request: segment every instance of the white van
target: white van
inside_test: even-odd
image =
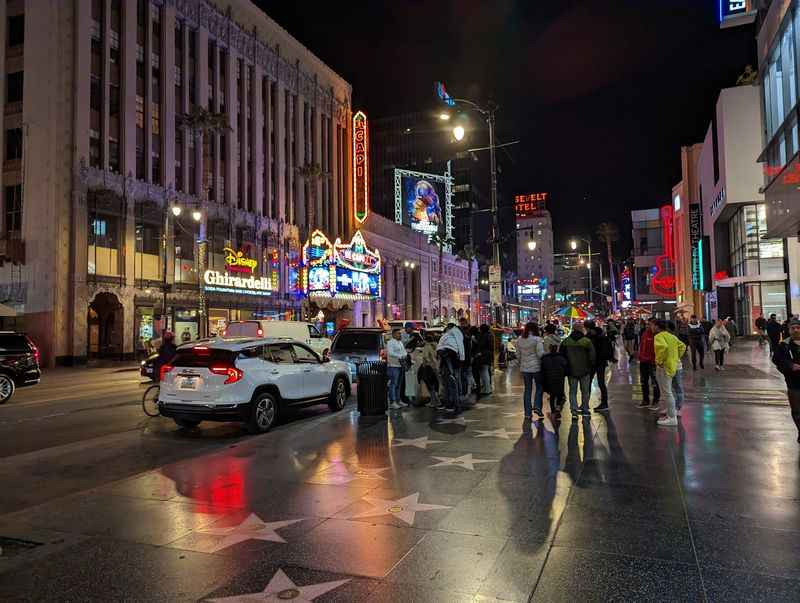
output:
[[[331,339],[323,336],[314,325],[305,322],[297,321],[243,320],[245,321],[232,321],[226,327],[223,333],[223,338],[244,337],[256,337],[285,338],[301,342],[307,345],[321,357],[326,356],[331,350]]]

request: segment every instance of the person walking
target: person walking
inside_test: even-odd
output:
[[[660,426],[674,426],[678,424],[676,412],[675,399],[672,387],[672,380],[676,373],[680,357],[686,352],[686,345],[668,331],[666,321],[658,320],[653,324],[656,371],[656,377],[665,405],[666,416],[659,418],[656,423]]]
[[[162,335],[161,343],[158,349],[158,355],[154,363],[154,370],[153,377],[154,381],[161,382],[161,367],[170,363],[177,354],[177,348],[174,342],[174,335],[171,331],[165,330]]]
[[[386,347],[388,383],[389,390],[388,395],[389,399],[388,408],[391,410],[397,410],[406,406],[400,400],[400,387],[402,364],[407,355],[406,347],[402,343],[400,329],[395,329],[392,333],[391,338],[388,342]]]
[[[573,327],[571,333],[562,343],[561,350],[568,362],[568,374],[570,405],[572,419],[576,420],[579,415],[590,416],[589,405],[591,390],[591,382],[596,360],[595,349],[588,337],[586,337],[583,324],[577,323]],[[581,393],[581,408],[578,410],[577,395],[579,386]]]
[[[564,383],[567,376],[568,368],[568,361],[559,351],[559,346],[554,344],[546,337],[543,344],[547,347],[547,353],[541,358],[542,376],[542,387],[544,392],[548,394],[551,412],[553,420],[558,420],[565,400],[564,389]]]
[[[716,323],[711,329],[709,333],[709,341],[711,350],[715,353],[715,369],[719,371],[724,370],[725,353],[730,349],[730,335],[722,319],[717,319]]]
[[[475,339],[473,362],[478,366],[479,370],[480,395],[488,395],[492,394],[492,382],[491,375],[493,364],[494,339],[492,335],[488,324],[482,324]]]
[[[462,336],[460,331],[453,323],[449,323],[441,337],[437,346],[436,351],[439,358],[440,374],[444,387],[444,404],[447,409],[456,412],[460,411],[459,376],[459,367],[465,356]]]
[[[766,335],[766,326],[767,322],[762,313],[754,320],[754,325],[758,334],[758,342],[760,347],[763,347],[767,343],[768,339]]]
[[[787,395],[790,406],[792,418],[798,430],[798,443],[800,443],[800,320],[793,318],[790,322],[790,336],[778,345],[773,356],[773,362],[784,377],[787,385]]]
[[[656,377],[656,371],[654,341],[655,334],[654,329],[655,319],[651,318],[647,323],[647,327],[642,333],[640,337],[639,352],[639,360],[640,378],[642,393],[642,400],[638,407],[643,408],[648,407],[658,409],[660,398],[660,389]],[[650,385],[651,381],[653,387],[652,400],[650,394]]]
[[[601,397],[601,403],[593,409],[596,412],[603,412],[608,410],[608,392],[606,380],[606,375],[608,364],[616,362],[614,347],[612,341],[603,331],[602,327],[594,326],[594,328],[587,328],[587,337],[591,340],[595,350],[595,355],[596,359],[594,369],[594,375],[596,378]]]
[[[635,358],[636,338],[636,325],[632,319],[627,320],[623,329],[623,344],[629,361]]]
[[[685,347],[684,352],[681,356],[678,361],[676,372],[672,380],[672,388],[675,399],[676,415],[681,417],[681,411],[685,396],[685,391],[683,385],[683,377],[684,375],[683,368],[685,360],[689,354],[688,347]],[[667,325],[669,332],[677,336],[677,325],[670,321]],[[679,337],[679,338],[685,346],[688,344]]]
[[[699,321],[696,315],[692,315],[688,324],[688,333],[689,347],[691,351],[691,359],[693,370],[697,371],[698,357],[701,370],[704,369],[705,343],[705,331],[702,324]]]
[[[776,313],[771,313],[766,323],[765,328],[769,341],[771,358],[774,355],[776,350],[782,339],[782,328],[781,323],[778,323]]]
[[[526,420],[532,418],[532,412],[536,412],[537,418],[543,418],[542,405],[543,394],[541,376],[541,359],[544,354],[543,340],[539,335],[539,328],[535,323],[529,322],[525,326],[522,336],[517,341],[517,352],[519,360],[520,372],[522,376],[524,385],[523,402]],[[533,409],[531,403],[531,396],[535,385]]]
[[[555,346],[556,350],[559,350],[562,340],[557,331],[557,326],[552,323],[548,323],[544,328],[543,344],[546,353],[548,353],[551,347]]]

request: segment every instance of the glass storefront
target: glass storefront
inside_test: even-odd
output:
[[[780,239],[764,239],[767,229],[765,204],[754,204],[741,206],[728,222],[731,277],[744,277],[751,276],[759,280],[772,277],[783,279],[785,274],[784,255],[784,241]],[[781,279],[776,281],[756,282],[739,284],[735,288],[735,317],[740,334],[753,333],[755,319],[760,315],[768,316],[774,312],[781,321],[787,316],[787,299],[785,282]]]

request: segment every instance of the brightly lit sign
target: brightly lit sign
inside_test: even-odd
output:
[[[651,283],[651,287],[654,293],[668,297],[674,296],[676,289],[674,245],[673,244],[673,219],[674,213],[672,205],[667,205],[660,208],[660,214],[663,231],[664,253],[657,258]]]
[[[361,232],[357,231],[350,242],[345,244],[339,238],[333,245],[320,230],[313,232],[307,243],[303,246],[303,266],[302,271],[303,291],[310,297],[335,297],[339,299],[369,300],[381,298],[381,260],[379,251],[368,248]]]
[[[623,271],[621,275],[622,291],[623,296],[623,300],[629,303],[633,299],[632,290],[632,275],[630,269],[626,267]]]
[[[233,275],[226,273],[221,273],[215,270],[207,270],[204,274],[204,290],[207,292],[239,294],[261,296],[269,296],[272,292],[272,286],[271,279],[267,277],[256,277],[252,275],[248,277]]]
[[[533,193],[515,196],[514,201],[515,214],[517,219],[521,219],[535,216],[546,209],[546,203],[549,197],[549,193],[545,192]]]
[[[449,239],[453,237],[452,192],[452,184],[450,174],[432,174],[399,169],[394,169],[395,187],[395,222],[409,226],[413,230],[430,236],[439,233]],[[450,251],[447,245],[445,251]]]
[[[541,291],[541,284],[539,278],[535,279],[521,279],[516,281],[516,287],[518,298],[522,301],[531,301],[540,299]]]
[[[226,270],[230,272],[240,273],[253,274],[258,264],[257,260],[246,256],[244,252],[240,250],[235,250],[229,247],[224,247],[223,251],[225,255]]]
[[[367,117],[362,111],[358,111],[353,117],[353,154],[354,212],[356,221],[362,223],[366,220],[369,209],[368,134]]]

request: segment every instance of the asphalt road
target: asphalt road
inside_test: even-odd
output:
[[[0,483],[4,492],[0,497],[0,514],[43,503],[54,498],[95,487],[173,462],[233,445],[249,436],[239,424],[202,423],[198,430],[181,430],[170,419],[146,417],[141,409],[141,397],[149,383],[131,370],[71,368],[46,371],[39,385],[18,389],[14,397],[0,408]],[[326,407],[312,407],[287,417],[284,429],[303,419],[328,411]]]

